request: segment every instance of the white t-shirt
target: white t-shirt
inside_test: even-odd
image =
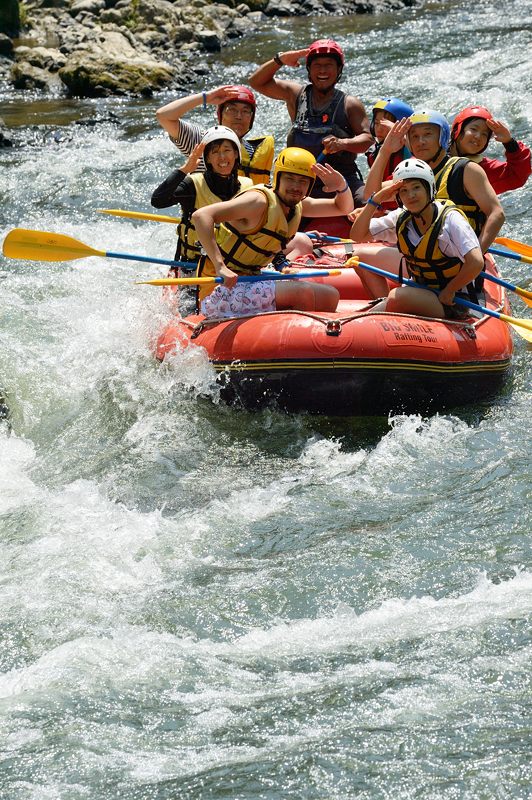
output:
[[[472,227],[459,212],[453,209],[447,214],[438,238],[438,243],[442,253],[452,258],[458,257],[462,262],[469,251],[480,246],[478,239]],[[396,227],[397,219],[402,214],[404,209],[398,208],[381,217],[372,219],[369,226],[370,234],[377,240],[393,244],[397,244]],[[415,247],[422,238],[416,230],[411,219],[407,224],[408,237]]]

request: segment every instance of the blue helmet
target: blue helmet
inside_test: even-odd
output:
[[[437,125],[440,129],[439,143],[441,148],[444,150],[448,149],[450,141],[450,127],[448,121],[440,112],[430,109],[423,109],[414,111],[410,118],[413,125],[420,124],[432,124]]]
[[[378,110],[383,110],[388,112],[394,116],[396,121],[400,120],[406,117],[410,117],[413,113],[413,109],[406,103],[395,97],[390,97],[378,100],[373,107],[372,112],[372,119],[370,125],[370,129],[373,136],[375,136],[375,115]]]

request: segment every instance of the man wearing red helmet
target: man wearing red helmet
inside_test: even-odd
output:
[[[507,126],[499,120],[495,120],[489,110],[482,106],[470,106],[465,108],[456,115],[452,125],[450,154],[454,156],[464,156],[478,163],[486,173],[489,181],[497,194],[523,187],[532,172],[531,151],[523,142],[514,140]],[[506,155],[506,161],[482,157],[492,135],[503,144]]]
[[[217,122],[232,129],[237,135],[241,143],[241,153],[239,174],[251,178],[255,184],[268,182],[274,154],[274,141],[272,136],[245,138],[253,126],[256,107],[256,101],[253,93],[248,87],[240,85],[231,85],[221,87],[180,98],[158,109],[156,115],[160,124],[167,132],[172,141],[184,155],[189,156],[205,135],[206,130],[195,123],[186,122],[182,118],[186,113],[194,108],[201,106],[205,109],[209,103],[217,107]],[[203,162],[200,162],[198,169],[204,170]]]
[[[250,85],[257,91],[269,97],[284,101],[293,124],[287,138],[287,145],[301,147],[313,153],[320,162],[329,164],[346,178],[356,205],[363,205],[363,180],[356,163],[356,154],[365,152],[373,142],[365,110],[359,99],[346,94],[335,87],[341,76],[344,64],[344,55],[340,46],[333,40],[325,39],[316,41],[304,49],[279,53],[272,59],[263,64],[249,79]],[[282,80],[275,77],[278,70],[284,66],[296,68],[304,57],[310,83],[304,86],[294,80]],[[324,197],[323,186],[320,181],[316,181],[312,196]]]

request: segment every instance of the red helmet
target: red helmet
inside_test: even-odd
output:
[[[456,115],[452,124],[451,135],[451,141],[456,141],[460,135],[460,134],[465,123],[472,119],[477,119],[492,120],[493,118],[491,112],[486,107],[480,106],[471,106],[465,108]]]
[[[306,60],[307,70],[312,59],[318,56],[330,56],[336,59],[341,70],[343,68],[345,61],[343,50],[333,39],[322,39],[314,42],[310,45]]]
[[[238,90],[238,94],[230,99],[219,105],[217,112],[218,121],[221,125],[223,109],[226,103],[231,102],[241,102],[250,105],[253,111],[250,127],[251,128],[253,124],[256,108],[256,98],[252,91],[247,87],[243,85],[228,85],[221,88]]]

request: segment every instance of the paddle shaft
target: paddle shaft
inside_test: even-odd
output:
[[[527,263],[532,263],[532,258],[527,257],[523,255],[498,249],[499,248],[490,247],[488,250],[489,253],[511,259]]]
[[[177,218],[165,215],[159,215],[151,213],[139,212],[120,209],[98,209],[98,212],[108,214],[114,216],[127,218],[160,222],[166,222],[174,224],[177,224],[181,222],[181,218]]]
[[[311,239],[316,239],[319,241],[334,243],[349,243],[358,244],[353,240],[325,235],[321,236],[310,232],[308,235]],[[515,260],[522,261],[527,261],[527,259],[521,255],[512,252],[508,252],[491,246],[488,250],[489,253]],[[531,263],[532,259],[530,259]]]
[[[506,247],[519,253],[524,256],[523,260],[528,263],[532,263],[532,246],[506,237],[498,237],[493,241],[497,244],[501,244]]]
[[[401,283],[419,289],[425,289],[438,295],[437,291],[417,283],[410,279],[399,276],[363,262],[359,262],[360,267],[381,276],[391,280],[397,283]],[[506,317],[506,315],[501,315],[500,313],[459,297],[455,296],[454,303],[483,313],[498,319]]]
[[[267,281],[275,281],[305,279],[316,277],[323,277],[333,275],[340,275],[343,270],[338,269],[334,270],[308,270],[297,273],[291,273],[265,272],[258,275],[248,275],[238,276],[238,283],[251,283]],[[215,284],[220,284],[224,282],[223,277],[212,277],[189,278],[164,278],[138,282],[145,285],[166,286]]]
[[[532,297],[531,293],[517,286],[498,277],[492,275],[484,271],[480,271],[480,276],[501,286],[525,297]],[[523,257],[517,254],[508,252],[495,248],[489,247],[488,252],[492,254],[509,258],[515,260],[524,261]],[[309,234],[310,238],[319,238],[320,241],[329,241],[333,243],[344,243],[352,241],[331,236],[323,236],[319,237],[315,234]]]
[[[186,269],[195,269],[198,265],[194,262],[176,261],[156,258],[152,257],[119,253],[107,251],[103,254],[109,258],[113,258],[138,261],[140,262],[153,263],[170,266],[171,267],[182,267]]]

